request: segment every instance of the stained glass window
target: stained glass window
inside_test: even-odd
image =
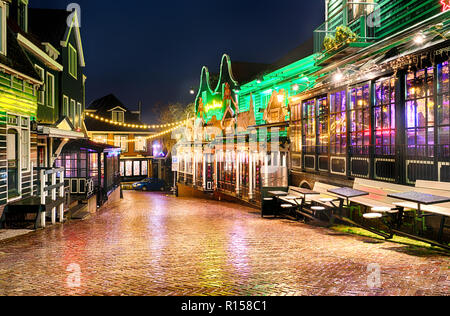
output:
[[[369,153],[371,138],[370,109],[370,94],[369,85],[368,84],[351,89],[350,96],[350,150],[353,155],[368,155]]]
[[[304,153],[316,154],[316,138],[317,137],[316,132],[316,108],[315,99],[313,99],[303,103],[303,130],[304,128],[303,137]]]
[[[375,125],[374,129],[375,137],[375,155],[395,155],[396,122],[396,109],[395,78],[391,78],[389,79],[380,79],[375,84],[375,98],[374,113]]]
[[[347,144],[347,120],[346,115],[347,103],[346,90],[330,94],[330,122],[331,154],[334,155],[346,154]]]
[[[406,124],[408,151],[408,156],[434,157],[435,134],[434,99],[434,68],[430,68],[408,73],[407,78],[406,115],[407,119]]]

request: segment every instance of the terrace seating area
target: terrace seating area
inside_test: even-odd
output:
[[[363,179],[356,179],[352,188],[343,188],[319,182],[315,183],[313,190],[305,189],[291,186],[284,191],[268,191],[270,196],[263,199],[263,215],[269,213],[290,218],[323,221],[325,216],[331,225],[338,220],[366,229],[387,239],[392,239],[394,235],[401,235],[444,248],[449,249],[448,243],[444,243],[444,231],[449,228],[447,221],[450,216],[450,187],[448,183],[426,181],[418,180],[415,187],[404,186],[395,184]],[[405,224],[406,219],[412,219],[414,227],[416,233],[416,222],[422,222],[424,228],[427,217],[441,217],[437,238],[429,239],[423,237],[419,234],[411,234],[402,230]],[[353,221],[353,213],[356,208],[362,216],[362,223]]]

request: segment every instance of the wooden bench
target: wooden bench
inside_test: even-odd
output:
[[[314,186],[313,191],[314,191],[321,194],[315,195],[308,195],[306,198],[306,202],[310,203],[313,202],[328,208],[335,208],[335,205],[331,202],[334,201],[338,201],[339,197],[335,195],[328,192],[330,190],[339,188],[339,187],[319,182],[316,182]]]

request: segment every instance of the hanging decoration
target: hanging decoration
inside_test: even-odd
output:
[[[187,120],[180,123],[174,127],[156,134],[148,136],[148,137],[136,139],[127,140],[126,142],[129,143],[133,143],[137,141],[147,140],[151,140],[156,139],[169,134],[177,130],[182,127],[187,125],[188,121],[189,120]]]
[[[96,120],[99,121],[113,125],[123,127],[138,129],[159,129],[177,126],[177,125],[182,124],[186,124],[187,120],[182,121],[173,123],[158,125],[141,125],[122,123],[101,117],[97,115],[86,112],[85,114],[86,116]]]

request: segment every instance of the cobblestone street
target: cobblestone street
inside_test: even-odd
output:
[[[282,220],[261,219],[256,210],[228,203],[190,199],[178,199],[157,193],[125,192],[124,200],[82,222],[74,222],[27,235],[0,245],[0,295],[449,295],[449,256],[425,255],[406,246],[390,243],[374,243],[365,238],[339,234],[330,230]],[[377,263],[381,269],[381,289],[370,289],[367,284],[369,276],[368,267]],[[79,287],[69,287],[74,272],[80,267]]]

